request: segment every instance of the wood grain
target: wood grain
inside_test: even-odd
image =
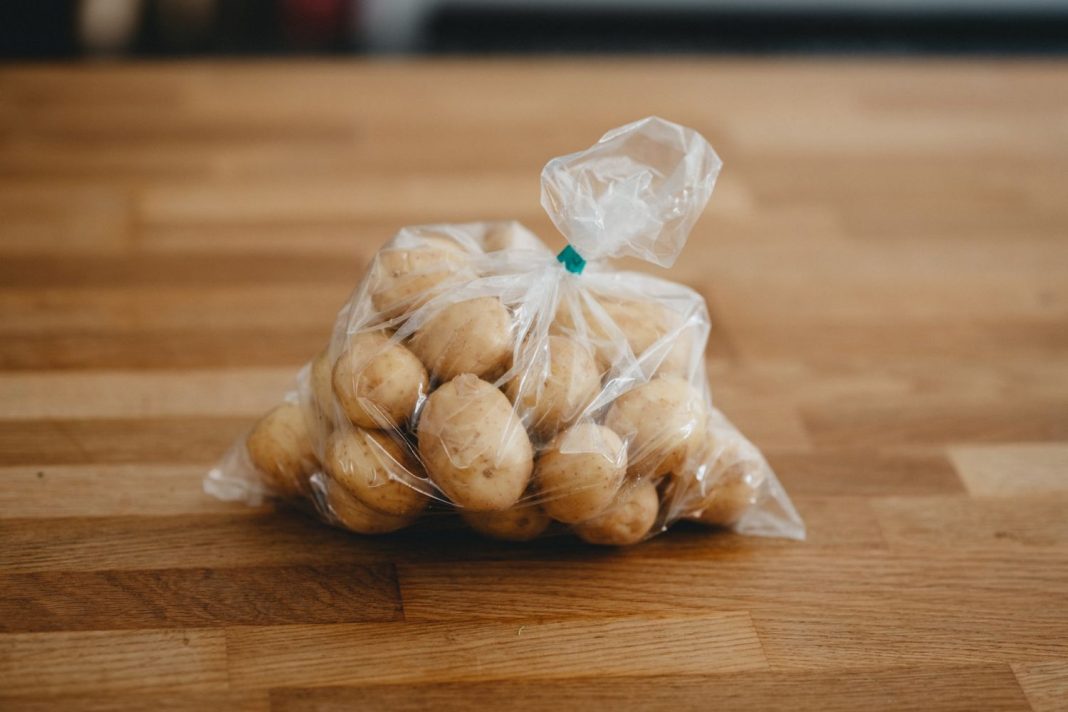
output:
[[[1064,710],[1068,699],[1068,224],[1065,61],[846,61],[560,58],[536,60],[0,66],[0,708],[26,710],[560,709],[891,710]],[[809,526],[806,543],[756,539],[684,525],[631,550],[603,550],[560,536],[520,545],[480,540],[443,514],[400,534],[369,539],[330,528],[295,510],[215,502],[201,491],[200,476],[324,344],[335,315],[378,247],[404,224],[518,218],[558,249],[564,243],[539,205],[538,175],[546,159],[587,146],[607,129],[651,113],[690,125],[708,137],[726,162],[713,199],[671,272],[626,263],[686,283],[707,298],[713,326],[707,360],[716,402],[766,453]]]
[[[742,672],[767,668],[760,642],[746,612],[726,613],[677,618],[615,618],[559,621],[425,623],[401,626],[378,624],[236,628],[226,631],[232,685],[239,687],[330,685],[372,681],[402,683],[462,678],[470,680],[564,678],[583,675],[624,676],[645,672],[652,674],[681,673]]]
[[[754,672],[692,676],[671,675],[613,680],[611,686],[589,679],[525,682],[455,683],[295,689],[282,688],[271,692],[271,708],[283,712],[347,710],[356,707],[367,710],[460,710],[506,706],[548,712],[559,709],[563,701],[573,708],[623,708],[634,706],[653,711],[706,710],[780,712],[817,707],[824,710],[850,712],[861,707],[872,710],[960,710],[1029,710],[1028,704],[1006,665],[992,665],[951,668],[896,668],[881,670],[818,672]]]

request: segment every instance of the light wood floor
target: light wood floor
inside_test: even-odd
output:
[[[587,60],[0,67],[0,707],[7,709],[371,709],[1068,710],[1068,64],[1053,62]],[[746,539],[686,527],[624,552],[596,550],[559,539],[521,546],[486,543],[462,533],[365,539],[332,530],[300,515],[218,503],[200,493],[202,472],[256,415],[270,406],[326,338],[335,314],[375,249],[403,224],[515,217],[560,246],[539,206],[539,170],[548,158],[588,146],[605,130],[650,113],[702,130],[726,161],[721,183],[673,276],[705,294],[715,323],[708,361],[717,402],[766,452],[811,529],[807,543]]]

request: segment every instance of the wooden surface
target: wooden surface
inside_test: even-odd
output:
[[[0,709],[558,709],[563,707],[749,710],[1068,710],[1068,65],[1062,63],[556,61],[541,63],[226,64],[2,68],[0,80]],[[810,527],[807,543],[742,538],[685,527],[627,551],[603,551],[558,539],[522,546],[485,543],[461,533],[368,539],[329,529],[298,514],[222,504],[201,494],[201,474],[237,434],[280,395],[299,365],[315,353],[370,254],[402,224],[516,217],[560,246],[538,204],[538,174],[547,158],[584,147],[609,128],[653,112],[700,129],[724,157],[726,172],[673,277],[703,292],[715,321],[709,361],[717,403],[765,450]]]

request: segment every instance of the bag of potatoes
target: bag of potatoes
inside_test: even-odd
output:
[[[209,494],[258,504],[264,497],[306,501],[327,521],[359,533],[372,534],[401,530],[429,513],[455,511],[469,527],[487,536],[518,541],[569,530],[587,542],[608,545],[636,544],[682,518],[757,535],[804,537],[803,524],[762,455],[712,404],[703,360],[710,323],[703,298],[687,287],[643,274],[613,270],[603,260],[631,255],[670,268],[709,197],[722,162],[698,133],[654,117],[609,132],[588,150],[551,160],[542,173],[542,204],[570,245],[556,257],[531,233],[515,222],[420,226],[402,229],[379,253],[336,320],[329,345],[299,373],[295,389],[238,441],[205,479]]]

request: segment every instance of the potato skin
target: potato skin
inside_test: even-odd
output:
[[[627,460],[625,443],[609,428],[592,423],[580,423],[559,434],[540,454],[535,468],[535,480],[544,510],[553,519],[566,523],[575,523],[591,519],[604,511],[613,501],[625,476]]]
[[[628,442],[629,474],[658,476],[670,473],[684,464],[694,447],[698,445],[705,431],[707,414],[701,394],[686,381],[670,375],[655,378],[624,393],[611,405],[604,423]]]
[[[307,477],[315,471],[317,464],[312,441],[303,413],[299,405],[285,402],[271,410],[255,424],[246,439],[246,447],[250,459],[264,479],[264,484],[277,496],[289,498],[299,496],[306,490]]]
[[[341,407],[353,424],[365,428],[395,427],[405,422],[412,414],[421,396],[427,392],[430,378],[419,360],[402,345],[395,343],[383,332],[367,332],[353,336],[335,364],[332,375],[333,391]]]
[[[418,515],[428,505],[429,497],[413,487],[422,473],[419,465],[403,446],[384,432],[357,428],[346,428],[335,433],[329,440],[324,465],[326,472],[342,487],[368,507],[384,514],[402,517]]]
[[[491,538],[512,541],[529,541],[543,533],[550,523],[550,519],[540,506],[533,504],[519,504],[503,511],[479,512],[460,510],[460,515],[471,528],[482,535]]]
[[[655,486],[651,480],[644,479],[622,490],[607,511],[592,519],[574,526],[575,533],[586,542],[594,544],[623,546],[639,542],[649,533],[657,518],[659,506],[658,494]]]
[[[437,237],[422,237],[420,246],[409,248],[388,248],[379,252],[371,269],[371,299],[376,310],[389,319],[418,308],[435,295],[440,287],[460,281],[469,275],[465,274],[464,266],[468,260],[468,255],[461,246],[449,239]]]
[[[746,456],[745,451],[738,441],[725,444],[708,473],[711,483],[706,494],[702,497],[699,490],[694,492],[698,501],[688,507],[691,511],[696,510],[695,514],[686,515],[691,519],[713,526],[734,526],[759,501],[766,483],[766,471],[759,460]]]
[[[470,374],[464,374],[444,384],[431,394],[421,414],[418,426],[418,450],[430,477],[457,507],[478,511],[502,511],[514,505],[527,487],[533,467],[533,450],[526,431],[506,397],[492,385]]]
[[[510,366],[513,345],[512,322],[509,312],[496,297],[481,297],[455,303],[445,307],[420,327],[411,340],[410,349],[438,380],[447,381],[467,372],[490,381],[498,377]]]
[[[517,405],[521,412],[528,412],[530,428],[542,439],[548,439],[578,418],[582,411],[597,395],[601,387],[600,370],[590,351],[576,340],[566,337],[553,335],[548,338],[548,372],[543,380],[538,367],[546,365],[535,361],[535,368],[522,379],[517,377],[507,384],[506,391],[510,400]]]
[[[418,515],[403,517],[384,514],[369,507],[334,481],[327,480],[326,500],[335,518],[347,529],[362,534],[379,534],[391,532],[407,527],[417,519]]]
[[[626,338],[629,346],[635,357],[639,357],[663,337],[681,326],[681,319],[677,313],[653,301],[637,300],[603,300],[602,304]],[[655,372],[662,375],[683,375],[687,372],[693,336],[690,330],[682,330]]]
[[[654,301],[601,296],[596,299],[623,337],[634,356],[638,359],[657,341],[681,326],[681,318],[677,313]],[[561,303],[554,318],[553,332],[591,339],[600,370],[605,371],[621,357],[620,345],[612,329],[583,301],[575,304]],[[688,373],[694,334],[691,329],[683,329],[654,373],[665,375],[684,375]],[[576,323],[572,308],[578,304],[586,325],[585,329]]]

